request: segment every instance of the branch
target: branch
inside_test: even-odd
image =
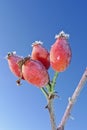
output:
[[[58,130],[64,130],[64,125],[65,127],[66,122],[68,119],[70,115],[72,107],[73,107],[77,99],[77,98],[79,95],[87,80],[87,67],[85,71],[86,72],[84,72],[80,81],[74,92],[72,96],[69,100],[69,102],[66,109],[62,119],[57,129]]]
[[[48,101],[48,105],[45,107],[48,109],[50,117],[51,124],[52,130],[56,130],[56,126],[55,117],[53,105],[54,98],[49,98]]]

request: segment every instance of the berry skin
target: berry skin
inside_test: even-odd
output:
[[[14,75],[22,79],[24,79],[23,74],[22,76],[22,71],[19,65],[18,64],[19,61],[23,59],[22,57],[18,56],[13,52],[12,53],[8,53],[7,58],[8,64],[11,71]]]
[[[52,46],[50,52],[50,62],[53,69],[58,72],[64,72],[62,71],[66,70],[70,63],[72,55],[72,53],[69,45],[67,39],[69,36],[67,33],[66,35],[63,31],[58,34],[60,35],[56,35],[57,40],[56,41]]]
[[[28,58],[25,58],[24,64],[22,66],[22,72],[25,79],[25,80],[34,85],[40,88],[43,87],[48,84],[49,80],[49,76],[47,71],[43,64],[40,62],[36,60],[32,60],[30,57],[26,57]]]
[[[42,42],[38,41],[35,41],[32,45],[33,49],[32,50],[32,54],[31,55],[32,59],[40,61],[45,67],[47,70],[50,66],[50,56],[48,51],[42,46]]]

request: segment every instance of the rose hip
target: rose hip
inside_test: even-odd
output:
[[[40,62],[36,60],[32,60],[29,56],[28,58],[23,59],[25,60],[23,65],[22,66],[22,72],[25,79],[25,80],[34,85],[40,88],[43,87],[48,84],[49,80],[49,76],[47,71],[43,64]]]
[[[45,67],[47,70],[50,66],[50,56],[48,51],[42,46],[42,42],[39,41],[35,41],[32,45],[33,48],[32,53],[31,55],[32,59],[40,61]]]
[[[65,69],[69,66],[71,59],[72,53],[69,45],[67,39],[69,35],[64,33],[63,31],[58,34],[60,35],[56,35],[57,40],[55,42],[52,46],[50,52],[50,62],[53,69],[58,72],[63,72],[61,71],[67,70]]]
[[[8,64],[11,71],[14,75],[22,79],[24,79],[24,77],[23,77],[21,68],[18,64],[19,61],[23,59],[23,58],[17,55],[13,52],[12,53],[8,53],[7,58]]]

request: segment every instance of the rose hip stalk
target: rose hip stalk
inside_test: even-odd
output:
[[[26,57],[24,60],[24,64],[22,66],[22,72],[25,79],[26,80],[30,83],[40,88],[43,87],[48,84],[49,80],[49,76],[47,71],[43,64],[40,62],[36,60],[32,60],[30,57]]]
[[[7,58],[8,64],[11,71],[14,75],[20,78],[18,81],[17,79],[17,83],[20,85],[20,79],[23,79],[25,78],[23,77],[21,68],[18,64],[19,61],[23,59],[23,58],[17,55],[13,52],[12,53],[8,53]]]
[[[50,62],[53,69],[58,72],[62,72],[62,71],[66,70],[66,69],[69,65],[71,60],[71,56],[72,56],[71,50],[67,40],[69,36],[67,33],[66,35],[63,31],[58,34],[60,35],[56,35],[56,39],[57,38],[55,42],[52,46],[50,52]]]
[[[50,56],[48,51],[42,46],[42,42],[39,41],[35,41],[32,45],[33,48],[32,53],[31,55],[32,59],[40,61],[45,67],[47,70],[50,66]]]

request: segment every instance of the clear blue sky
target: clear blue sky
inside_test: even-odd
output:
[[[32,85],[27,83],[28,82],[23,81],[23,85],[20,87],[16,86],[16,82],[17,78],[10,72],[7,62],[4,57],[9,53],[7,52],[16,51],[18,55],[26,56],[31,53],[32,48],[30,44],[36,40],[40,40],[44,42],[44,46],[50,51],[50,46],[55,42],[54,36],[62,30],[71,35],[69,40],[73,55],[71,63],[69,68],[64,72],[59,74],[59,78],[57,80],[56,86],[56,90],[61,98],[55,100],[55,105],[56,121],[58,125],[63,115],[65,109],[68,102],[68,97],[71,96],[79,81],[87,65],[87,4],[86,0],[28,0],[0,0],[0,130],[51,130],[48,111],[43,107],[47,104],[45,98],[42,94],[40,90]],[[66,125],[65,130],[80,130],[87,129],[87,84],[86,84],[72,111],[72,115],[75,119],[73,121],[69,119]],[[53,73],[51,67],[49,72],[52,79]]]

